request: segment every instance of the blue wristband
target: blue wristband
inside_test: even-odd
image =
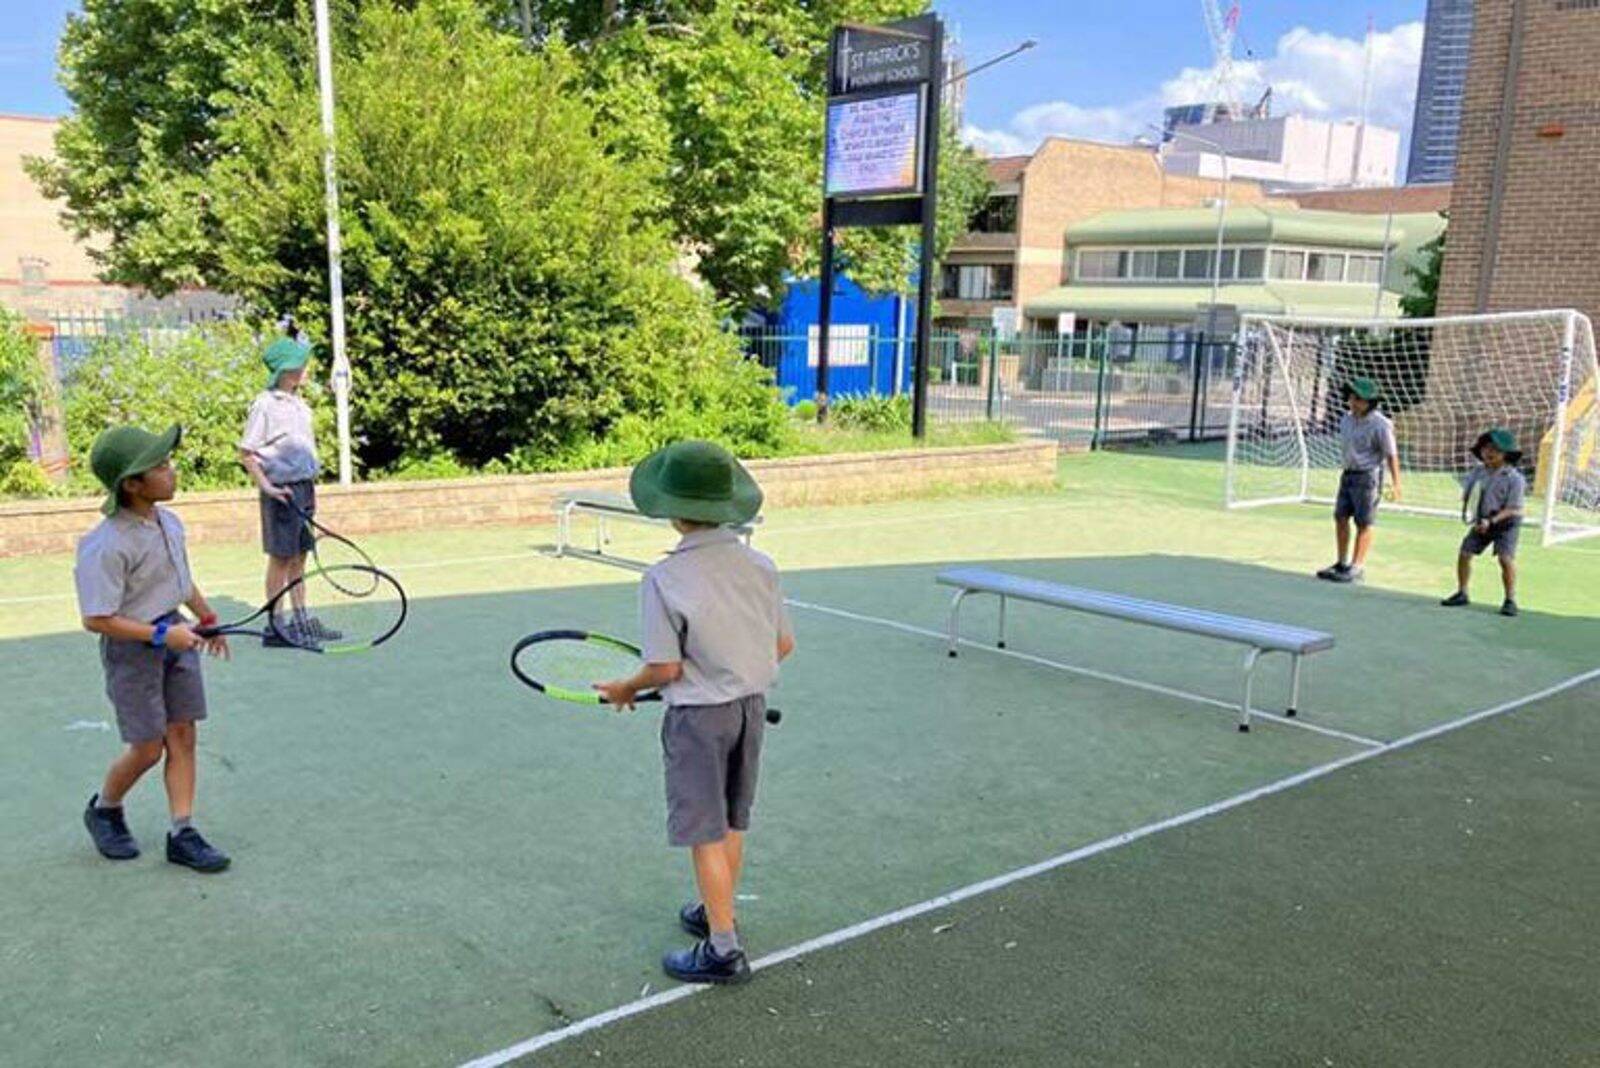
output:
[[[171,624],[165,620],[157,623],[150,639],[150,644],[156,648],[163,648],[165,645],[165,640]]]

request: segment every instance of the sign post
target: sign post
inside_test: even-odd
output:
[[[913,433],[920,438],[925,432],[937,208],[937,173],[943,62],[943,25],[931,14],[879,26],[839,25],[830,42],[823,202],[816,399],[819,422],[827,419],[829,362],[835,239],[839,228],[921,225],[921,237],[913,382]]]

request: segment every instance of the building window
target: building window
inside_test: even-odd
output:
[[[1375,284],[1381,279],[1383,259],[1378,256],[1369,256],[1351,255],[1346,275],[1346,282],[1366,284]]]
[[[941,298],[978,301],[985,300],[1010,300],[1014,294],[1014,266],[1009,264],[995,265],[945,265],[942,271],[940,293]]]
[[[1136,279],[1153,279],[1156,275],[1156,252],[1152,250],[1136,250],[1131,253],[1131,269],[1129,277]]]
[[[1305,274],[1306,253],[1295,251],[1273,250],[1269,259],[1269,276],[1274,279],[1303,281]]]
[[[1084,280],[1112,280],[1128,277],[1128,253],[1117,251],[1083,251],[1078,254],[1078,278]]]
[[[1180,268],[1182,253],[1178,250],[1162,250],[1157,252],[1155,278],[1162,280],[1174,280],[1180,277]]]
[[[1310,252],[1307,256],[1307,265],[1306,278],[1311,281],[1338,282],[1343,280],[1345,259],[1344,255],[1340,254],[1320,252]]]
[[[1184,253],[1182,276],[1186,280],[1209,280],[1212,276],[1212,252],[1208,250],[1189,250]]]
[[[976,233],[995,234],[1008,234],[1016,232],[1018,215],[1018,198],[1014,196],[999,196],[989,198],[972,220],[971,231]]]
[[[1259,280],[1263,277],[1263,271],[1265,260],[1265,249],[1239,249],[1238,254],[1238,263],[1235,275],[1238,279]]]

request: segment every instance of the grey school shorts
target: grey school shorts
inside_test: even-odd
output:
[[[1356,470],[1346,469],[1341,476],[1335,507],[1335,519],[1353,519],[1358,527],[1367,527],[1374,524],[1378,510],[1380,493],[1380,483],[1377,470]]]
[[[671,706],[666,710],[661,730],[666,785],[668,838],[672,846],[692,846],[718,841],[731,830],[747,830],[755,797],[766,706],[764,697],[755,694],[723,705]]]
[[[1515,559],[1520,534],[1521,520],[1514,520],[1497,528],[1491,527],[1489,533],[1483,534],[1474,529],[1469,530],[1461,543],[1460,550],[1462,555],[1478,556],[1492,544],[1496,556],[1504,560]]]
[[[170,723],[201,721],[207,714],[199,650],[180,653],[153,647],[146,643],[119,640],[101,637],[100,649],[108,696],[114,708],[121,737],[127,743],[134,744],[162,740]]]
[[[262,494],[260,498],[261,526],[263,551],[270,556],[280,558],[294,557],[311,551],[314,539],[309,527],[288,504]],[[315,510],[315,483],[307,480],[281,484],[283,488],[289,490],[295,505],[307,515],[313,515]]]

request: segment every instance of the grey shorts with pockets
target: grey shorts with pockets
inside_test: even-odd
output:
[[[718,841],[731,830],[747,831],[755,798],[766,709],[764,696],[752,695],[725,704],[669,707],[664,715],[661,731],[666,786],[668,838],[672,846],[694,846]]]
[[[153,647],[146,643],[120,640],[101,637],[100,650],[108,696],[114,708],[121,737],[126,743],[137,744],[162,740],[170,723],[193,722],[206,718],[207,711],[199,652],[195,650],[181,653]],[[168,621],[177,621],[175,613]]]
[[[1335,519],[1353,519],[1357,527],[1369,527],[1375,523],[1380,499],[1380,476],[1378,470],[1359,470],[1345,469],[1341,476],[1335,507]]]

